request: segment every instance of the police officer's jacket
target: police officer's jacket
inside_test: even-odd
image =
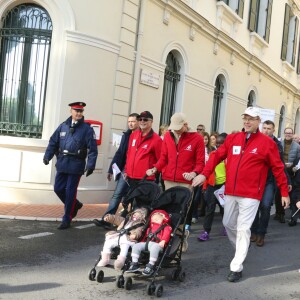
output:
[[[77,174],[82,175],[86,169],[94,170],[98,154],[97,146],[93,130],[88,123],[84,123],[84,117],[77,122],[73,127],[71,127],[72,117],[70,117],[58,127],[51,137],[43,159],[51,160],[55,154],[57,158],[56,168],[58,173]],[[87,162],[85,161],[87,156]]]

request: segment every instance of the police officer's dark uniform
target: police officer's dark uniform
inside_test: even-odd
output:
[[[57,157],[56,167],[57,171],[54,187],[54,191],[60,199],[65,204],[65,210],[62,222],[58,228],[59,229],[66,229],[70,227],[70,223],[77,213],[83,204],[76,199],[77,194],[77,190],[81,176],[82,176],[86,170],[86,177],[93,173],[95,166],[98,154],[94,131],[89,124],[84,122],[84,116],[77,117],[77,113],[83,112],[84,108],[87,105],[83,102],[75,102],[70,104],[72,111],[76,111],[76,120],[72,119],[72,115],[58,127],[51,137],[43,159],[44,164],[47,165],[54,155]]]

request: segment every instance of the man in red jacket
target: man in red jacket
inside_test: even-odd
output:
[[[230,241],[235,248],[235,255],[230,265],[230,272],[227,277],[228,281],[233,282],[237,281],[242,277],[243,263],[247,255],[250,241],[250,228],[256,215],[263,194],[269,167],[271,168],[282,196],[282,204],[286,209],[289,205],[290,201],[288,193],[288,185],[286,176],[284,172],[284,166],[280,158],[276,143],[271,139],[259,131],[259,125],[261,121],[259,108],[255,107],[248,107],[242,115],[244,124],[244,132],[228,135],[224,144],[216,150],[215,154],[207,163],[202,173],[193,180],[193,186],[202,185],[206,178],[213,172],[216,165],[227,157],[225,193],[226,197],[224,208],[224,212],[223,223],[225,227]]]
[[[130,186],[132,186],[142,179],[146,175],[146,171],[154,165],[158,160],[160,156],[162,141],[158,134],[155,133],[152,128],[153,116],[149,111],[145,111],[140,114],[139,123],[140,130],[133,132],[130,136],[127,153],[127,158],[124,173],[125,178],[127,178]],[[155,176],[152,175],[147,178],[147,180],[155,180]]]
[[[166,189],[176,186],[183,186],[191,189],[191,184],[194,177],[202,172],[205,162],[205,149],[203,136],[199,134],[188,126],[186,115],[182,113],[175,113],[171,118],[171,122],[169,127],[169,131],[165,134],[162,147],[160,159],[154,166],[154,168],[147,170],[147,175],[151,175],[157,172],[162,172],[162,176]],[[192,218],[192,209],[189,209],[186,223],[185,234],[185,238],[183,246],[183,251],[186,252],[188,245],[187,240]]]

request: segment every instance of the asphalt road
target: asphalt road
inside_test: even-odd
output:
[[[103,283],[88,280],[88,274],[97,259],[103,244],[105,231],[89,223],[80,222],[74,223],[71,229],[63,231],[56,230],[58,223],[48,222],[12,220],[0,219],[1,240],[0,245],[0,299],[37,299],[41,300],[62,299],[149,299],[156,298],[147,295],[146,290],[147,281],[143,279],[134,280],[133,289],[129,291],[117,288],[115,284],[115,278],[119,273],[110,268],[103,268],[105,275]],[[270,299],[300,299],[300,275],[298,271],[300,267],[300,225],[293,227],[271,220],[265,246],[260,248],[252,244],[245,262],[242,281],[235,283],[229,283],[226,279],[233,254],[233,250],[226,237],[221,236],[222,227],[221,218],[217,214],[211,235],[211,240],[204,242],[198,242],[196,238],[201,230],[201,222],[193,226],[193,230],[189,240],[189,251],[182,256],[182,266],[186,273],[186,282],[173,281],[169,279],[172,269],[163,269],[162,276],[158,278],[157,283],[162,283],[164,288],[163,299],[237,300]]]

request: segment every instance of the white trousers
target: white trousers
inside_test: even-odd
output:
[[[227,195],[226,194],[226,198],[224,208],[223,224],[226,229],[228,237],[230,241],[235,249],[235,255],[230,265],[230,270],[234,272],[241,272],[243,269],[243,263],[247,255],[249,247],[251,233],[250,229],[255,218],[260,202],[259,200],[251,198],[246,198]]]
[[[108,238],[106,238],[103,248],[103,253],[111,253],[111,250],[119,244],[120,246],[120,256],[126,257],[128,252],[129,247],[134,245],[135,243],[136,242],[128,241],[126,234],[122,235],[119,241],[119,237],[115,237],[110,239]]]

